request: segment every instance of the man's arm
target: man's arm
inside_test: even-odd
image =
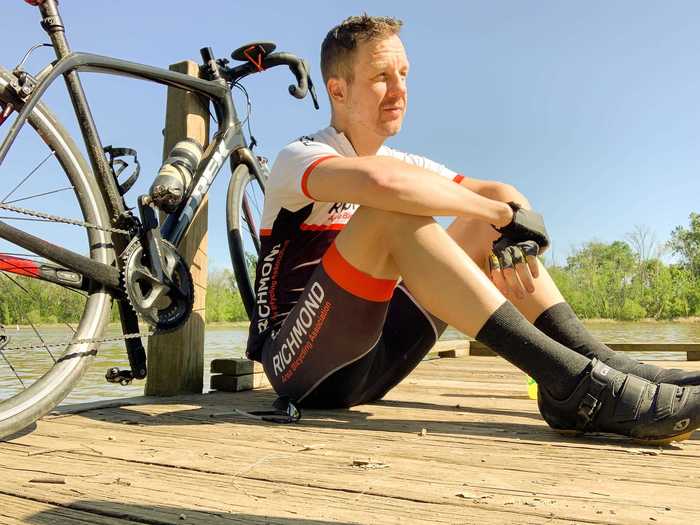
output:
[[[320,163],[306,176],[305,187],[310,197],[326,202],[350,202],[374,208],[421,216],[458,216],[479,219],[499,227],[508,224],[512,218],[512,210],[507,204],[483,197],[461,184],[457,184],[435,173],[393,158],[383,156],[354,157],[340,157],[327,159]]]

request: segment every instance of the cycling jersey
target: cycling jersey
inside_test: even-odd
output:
[[[285,319],[294,307],[311,276],[336,236],[348,222],[359,205],[353,203],[316,201],[309,193],[306,183],[310,174],[322,161],[339,156],[352,157],[356,154],[349,140],[330,126],[310,136],[304,136],[286,146],[279,154],[272,168],[267,184],[261,227],[261,251],[256,272],[255,288],[256,306],[250,328],[246,356],[260,362],[262,347],[267,339],[276,335]],[[377,155],[395,158],[459,182],[463,177],[442,165],[420,156],[404,153],[382,145]]]

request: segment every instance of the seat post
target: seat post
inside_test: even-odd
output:
[[[44,0],[38,5],[42,16],[41,26],[48,34],[53,45],[57,58],[62,58],[70,53],[70,48],[65,33],[65,29],[58,10],[58,4],[56,0]]]

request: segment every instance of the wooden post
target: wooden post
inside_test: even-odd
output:
[[[150,337],[148,344],[148,359],[149,369],[145,390],[146,395],[166,396],[184,393],[201,393],[203,388],[205,304],[208,268],[207,263],[208,200],[206,197],[179,247],[180,252],[189,264],[194,283],[195,294],[193,311],[190,318],[182,328],[172,333]],[[206,147],[209,135],[209,121],[208,102],[197,95],[175,88],[168,88],[164,139],[163,158],[167,156],[174,144],[185,138],[193,138]],[[198,76],[199,65],[191,61],[185,61],[170,66],[170,70]]]

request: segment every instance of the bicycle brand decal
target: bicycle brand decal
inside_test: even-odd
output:
[[[185,208],[182,213],[180,222],[178,220],[178,225],[183,224],[183,220],[186,218],[185,224],[189,224],[203,197],[206,193],[211,185],[221,167],[232,151],[223,139],[210,158],[202,174],[192,192]]]
[[[257,48],[262,49],[260,46],[253,45],[246,49],[244,52],[245,57],[257,68],[258,72],[264,71],[264,68],[262,64],[263,58],[263,52],[258,52],[258,56],[257,61],[250,55],[250,52]]]

